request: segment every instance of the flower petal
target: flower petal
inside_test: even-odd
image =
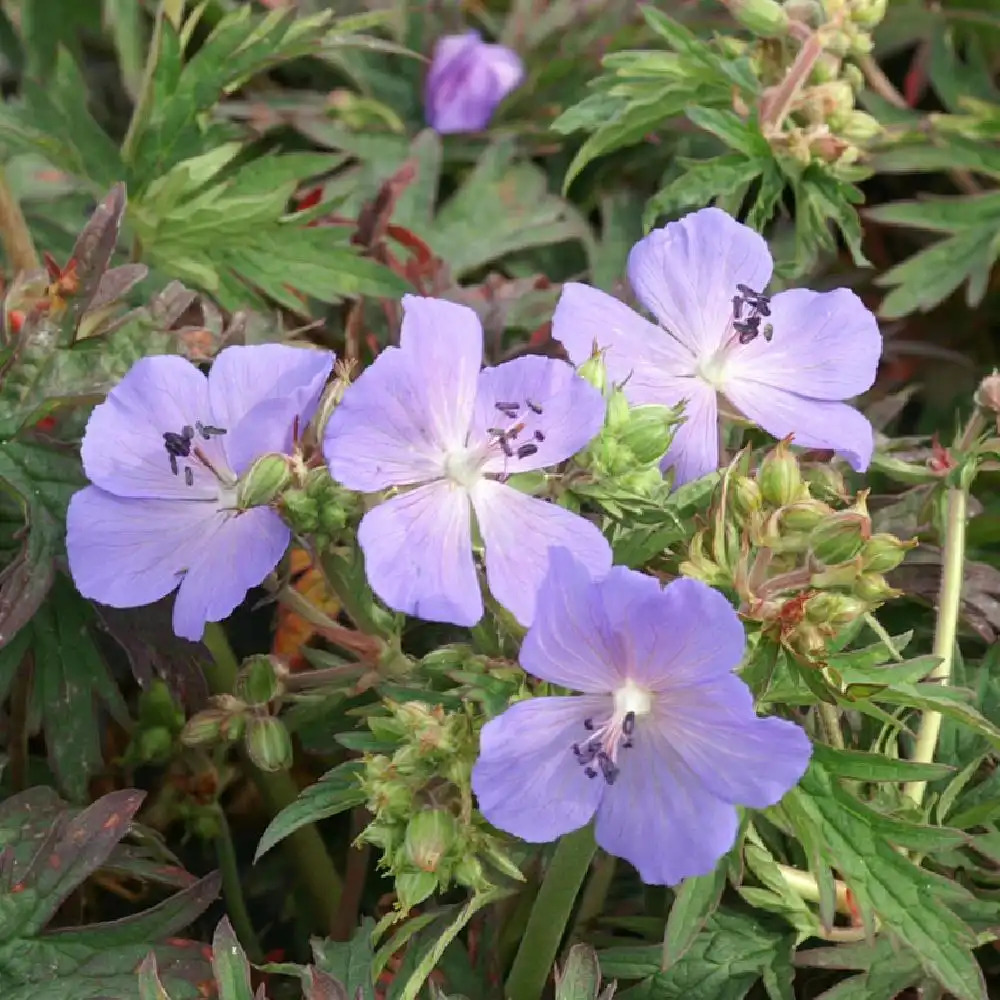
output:
[[[214,520],[212,533],[202,536],[198,557],[189,567],[181,583],[174,606],[173,625],[176,634],[192,641],[201,640],[206,622],[222,621],[243,601],[251,588],[258,586],[275,567],[286,551],[291,535],[290,531],[275,511],[260,506],[236,515],[220,513]]]
[[[522,81],[524,74],[523,65],[517,54],[503,46],[483,43],[477,31],[462,35],[442,37],[435,45],[431,67],[426,80],[424,94],[426,118],[431,127],[443,134],[478,131],[486,127],[499,102]]]
[[[725,676],[701,685],[671,692],[657,699],[654,715],[663,735],[698,780],[715,796],[734,805],[762,808],[775,804],[800,780],[808,765],[812,750],[809,738],[799,726],[778,718],[760,718],[756,714],[751,693],[746,684],[737,676]]]
[[[705,208],[654,231],[634,246],[629,256],[628,273],[631,285],[642,304],[654,314],[663,326],[700,359],[709,357],[722,345],[732,313],[732,301],[740,282],[761,293],[770,279],[773,265],[766,243],[755,231],[739,223],[720,209]]]
[[[793,443],[802,448],[831,449],[842,455],[858,473],[867,469],[874,447],[873,430],[869,421],[856,410],[844,403],[813,399],[754,382],[734,380],[726,386],[726,396],[743,414],[778,440],[793,434]]]
[[[676,429],[670,448],[660,463],[664,471],[672,467],[675,471],[674,485],[679,486],[715,471],[719,465],[718,410],[715,390],[698,378],[682,379],[686,394],[682,397],[685,401],[684,420]]]
[[[549,554],[553,547],[565,547],[592,575],[603,575],[610,568],[612,559],[610,546],[597,528],[584,518],[554,504],[527,496],[510,487],[491,480],[480,480],[472,490],[471,496],[484,546],[487,578],[491,593],[524,625],[531,625],[534,616],[536,596],[548,570]]]
[[[534,622],[523,640],[519,660],[525,670],[546,681],[589,694],[613,692],[626,678],[633,638],[625,626],[635,607],[644,606],[661,595],[660,585],[654,577],[615,566],[599,580],[565,548],[555,547],[551,551],[548,571],[538,593]]]
[[[241,474],[255,458],[267,452],[287,453],[291,450],[293,421],[297,416],[303,429],[312,417],[335,359],[331,352],[273,344],[234,346],[222,350],[213,363],[208,379],[214,425],[228,430],[222,441],[232,470]],[[263,403],[269,403],[253,418],[253,411]]]
[[[113,607],[136,607],[155,602],[177,588],[185,569],[198,559],[207,534],[211,533],[217,513],[212,504],[151,499],[121,498],[91,485],[72,496],[67,513],[67,552],[70,571],[77,589],[84,596]]]
[[[637,585],[634,598],[625,602],[616,624],[627,646],[627,658],[623,665],[625,674],[657,692],[669,692],[730,674],[740,663],[745,647],[744,628],[731,604],[721,593],[699,581],[680,578],[642,598]]]
[[[604,791],[603,780],[587,778],[572,751],[572,745],[586,736],[585,718],[610,714],[610,698],[580,697],[544,697],[518,702],[483,727],[480,739],[480,755],[473,769],[471,781],[481,812],[492,825],[531,843],[548,842],[585,825],[592,817]]]
[[[485,472],[512,474],[558,464],[581,450],[603,427],[605,404],[601,393],[576,373],[570,365],[562,361],[536,356],[524,356],[481,372],[469,444],[492,442],[495,455],[482,466]],[[516,437],[509,438],[509,446],[514,455],[506,456],[490,428],[505,430],[516,428]],[[499,403],[516,403],[516,416],[510,417],[514,410],[502,411],[497,408]],[[517,451],[529,443],[535,451],[520,459]]]
[[[464,447],[472,416],[482,355],[482,330],[474,311],[449,302],[404,295],[404,314],[400,348],[386,348],[348,390],[328,422],[323,449],[333,478],[350,489],[373,492],[392,486],[425,482],[442,476],[446,451]]]
[[[94,485],[122,497],[190,500],[215,498],[219,487],[213,475],[196,460],[177,458],[178,474],[173,473],[163,437],[164,433],[180,434],[185,426],[193,429],[197,421],[212,422],[207,380],[193,364],[177,356],[155,356],[140,359],[91,414],[82,443],[82,455],[85,472]],[[217,439],[202,441],[197,442],[208,457],[225,469],[225,458]],[[180,466],[191,468],[193,482],[189,487]]]
[[[552,321],[552,337],[563,345],[574,364],[581,365],[591,357],[595,343],[604,353],[604,363],[610,380],[617,384],[625,383],[626,393],[639,392],[645,402],[663,402],[662,389],[664,378],[694,374],[696,359],[686,346],[612,296],[583,284],[567,283],[563,287]]]
[[[362,520],[357,536],[364,554],[367,577],[375,593],[391,608],[415,617],[467,626],[473,625],[482,617],[483,605],[472,555],[471,516],[467,492],[444,482],[435,482],[391,498],[368,512]]]
[[[710,873],[734,843],[739,824],[735,807],[715,797],[689,769],[655,727],[648,724],[637,724],[632,739],[633,747],[622,750],[617,761],[621,771],[615,783],[606,790],[598,810],[595,835],[598,844],[609,853],[629,861],[647,884],[675,885],[686,878]]]
[[[849,399],[867,390],[873,384],[882,350],[882,339],[875,317],[852,291],[843,288],[825,293],[797,289],[783,292],[770,299],[771,316],[766,320],[774,328],[771,342],[759,336],[748,345],[734,348],[727,370],[731,377],[740,381],[748,380],[816,399],[831,400]]]

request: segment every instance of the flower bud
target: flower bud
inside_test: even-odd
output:
[[[863,56],[871,53],[874,47],[874,41],[870,34],[861,31],[857,31],[852,34],[849,30],[849,54],[855,56]],[[848,28],[853,27],[853,25],[849,25]]]
[[[293,759],[293,750],[290,736],[287,729],[281,720],[272,716],[262,716],[254,715],[249,717],[247,725],[246,742],[247,751],[254,764],[263,771],[275,771],[288,768]]]
[[[807,660],[821,659],[825,656],[827,648],[826,640],[821,630],[818,626],[806,623],[802,623],[788,639],[787,643],[795,653]]]
[[[780,531],[783,536],[792,535],[805,535],[809,533],[819,524],[834,514],[833,510],[826,504],[821,501],[812,499],[807,499],[794,502],[783,507],[775,514],[780,526]]]
[[[835,115],[848,115],[854,110],[854,94],[850,84],[840,78],[812,88],[811,94],[819,102],[824,119],[829,119]]]
[[[861,550],[862,569],[866,572],[880,574],[888,572],[898,567],[905,557],[906,552],[918,545],[916,540],[903,541],[888,533],[879,533],[874,535],[866,542]]]
[[[319,522],[319,508],[317,502],[302,489],[289,489],[282,495],[281,508],[285,520],[293,530],[300,534],[311,534],[318,530]]]
[[[850,7],[850,17],[854,23],[866,29],[872,29],[881,23],[886,14],[888,0],[852,0]]]
[[[871,537],[871,523],[866,504],[867,493],[861,493],[852,507],[832,514],[826,518],[811,531],[809,536],[810,550],[814,559],[825,566],[837,565],[853,559],[860,551],[863,544]]]
[[[881,604],[885,601],[901,596],[902,592],[890,586],[882,575],[871,573],[862,573],[856,578],[852,589],[855,595],[870,606]]]
[[[780,443],[764,457],[756,477],[765,501],[778,506],[783,506],[793,502],[800,495],[801,477],[798,461],[784,442]]]
[[[399,909],[403,913],[407,913],[415,906],[427,899],[436,889],[438,885],[438,879],[433,873],[422,872],[403,872],[398,874],[395,879],[395,883]]]
[[[631,450],[637,462],[642,465],[658,461],[668,450],[678,419],[678,414],[674,409],[656,405],[643,405],[630,410],[628,421],[620,435],[621,442]]]
[[[761,509],[763,500],[760,488],[755,481],[743,476],[736,476],[729,482],[729,498],[731,506],[733,512],[740,521],[745,521]]]
[[[883,130],[881,125],[874,117],[867,113],[856,109],[847,115],[843,123],[836,129],[840,137],[856,144],[863,144],[880,135]]]
[[[787,34],[789,25],[789,15],[783,6],[775,0],[723,0],[735,20],[757,36],[764,38],[782,37]]]
[[[597,350],[596,343],[592,355],[578,368],[578,374],[601,392],[605,393],[608,386],[607,372],[602,351]]]
[[[814,26],[820,23],[824,15],[821,5],[815,0],[786,0],[783,6],[790,19]],[[823,59],[824,53],[817,62],[816,67],[822,75],[825,69],[820,69],[820,63]],[[836,67],[833,72],[824,78],[831,79],[836,75]]]
[[[276,454],[265,454],[255,461],[237,483],[237,497],[236,502],[238,509],[243,510],[259,506],[265,506],[273,502],[291,481],[291,473],[287,457]]]
[[[266,705],[281,693],[282,685],[279,679],[279,662],[273,657],[265,655],[257,655],[246,659],[237,677],[235,689],[236,695],[249,705]]]
[[[163,763],[169,758],[173,749],[173,735],[168,728],[161,726],[157,726],[150,728],[142,729],[137,733],[134,746],[137,759],[144,763]]]
[[[823,464],[816,464],[805,467],[802,471],[803,479],[812,489],[814,494],[821,498],[825,497],[844,498],[847,494],[846,482],[842,474],[834,466]]]
[[[976,401],[980,407],[996,417],[998,433],[1000,433],[1000,373],[994,371],[991,375],[987,376],[981,381],[976,394]]]
[[[842,60],[831,53],[823,52],[816,61],[813,68],[811,79],[816,83],[825,83],[839,78],[841,74]],[[786,8],[789,12],[791,17],[796,20],[806,20],[799,17],[790,8],[792,4],[786,3]],[[805,0],[808,4],[810,0]]]
[[[485,128],[504,97],[519,86],[524,76],[523,64],[517,54],[504,46],[484,43],[477,32],[471,31],[465,34],[446,36],[439,39],[435,46],[430,68],[426,80],[424,98],[427,123],[440,134],[475,132]]]
[[[467,854],[457,862],[454,872],[454,879],[459,884],[478,891],[483,891],[489,888],[490,884],[486,876],[482,863],[473,855]]]
[[[623,390],[617,386],[612,388],[607,400],[607,411],[606,424],[609,429],[621,432],[630,424],[631,414],[628,402]]]
[[[407,826],[404,841],[404,849],[410,862],[419,869],[426,872],[434,872],[438,870],[442,859],[449,851],[455,842],[458,834],[458,825],[453,815],[445,809],[434,809],[419,812],[411,818]]]
[[[809,598],[804,607],[806,619],[816,625],[843,626],[855,620],[867,610],[866,604],[859,599],[845,594],[834,592],[822,592]]]
[[[207,709],[196,714],[187,722],[180,734],[180,740],[185,746],[192,747],[208,746],[222,741],[222,727],[229,714],[219,709]]]

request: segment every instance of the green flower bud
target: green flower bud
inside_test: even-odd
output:
[[[237,507],[242,510],[260,506],[266,506],[274,501],[292,480],[288,457],[276,454],[265,454],[255,461],[237,483]]]
[[[168,728],[161,726],[156,726],[151,728],[140,730],[136,736],[134,746],[136,759],[144,763],[161,763],[167,760],[171,755],[174,741],[172,732]]]
[[[867,113],[856,109],[846,116],[843,124],[836,128],[838,135],[842,138],[856,144],[863,144],[880,135],[883,130],[881,125],[874,117]]]
[[[459,884],[478,891],[483,891],[489,888],[490,884],[486,876],[482,863],[473,855],[467,854],[456,863],[454,874],[454,879]]]
[[[725,4],[736,21],[745,27],[756,36],[766,38],[782,37],[787,34],[789,25],[789,15],[782,5],[774,0],[724,0]]]
[[[854,25],[848,25],[848,31],[850,39],[848,53],[853,56],[863,56],[871,53],[874,47],[874,41],[870,34],[856,31],[852,35],[849,29]]]
[[[754,480],[741,476],[736,476],[730,481],[728,494],[732,510],[735,516],[743,523],[762,508],[763,500],[760,488]]]
[[[843,626],[855,620],[867,610],[865,602],[845,594],[834,592],[823,592],[810,597],[804,607],[806,619],[811,623],[818,625]]]
[[[480,853],[489,863],[506,876],[517,881],[525,881],[524,876],[516,864],[492,837],[487,837],[481,848]]]
[[[881,23],[886,14],[888,0],[853,0],[850,6],[850,17],[853,22],[863,28],[872,29]]]
[[[159,679],[154,679],[148,688],[140,694],[138,716],[140,724],[148,727],[163,726],[172,732],[177,732],[183,727],[185,720],[184,712],[179,707],[166,683]]]
[[[289,489],[282,495],[281,504],[282,512],[286,521],[292,529],[301,534],[311,534],[317,531],[319,524],[319,507],[315,499],[307,495],[305,491],[300,489]]]
[[[264,655],[256,655],[245,660],[236,681],[235,691],[237,696],[249,705],[266,705],[282,692],[283,686],[279,678],[280,663],[275,657]]]
[[[823,17],[823,8],[816,0],[786,0],[783,6],[790,19],[809,25],[818,25]],[[814,72],[818,71],[821,79],[833,79],[837,73],[837,67],[830,68],[828,63],[821,68],[820,64],[823,60],[824,53],[817,62]]]
[[[841,74],[842,60],[832,53],[824,52],[817,59],[813,69],[811,78],[814,83],[823,83],[838,79]],[[800,17],[791,9],[792,5],[786,2],[786,8],[794,19],[804,21],[808,18]],[[807,6],[813,6],[810,0],[805,0]]]
[[[222,727],[228,716],[226,712],[218,709],[208,709],[194,715],[186,724],[180,734],[180,740],[185,746],[192,747],[208,746],[222,741]]]
[[[438,885],[438,879],[434,874],[426,872],[404,872],[397,875],[395,881],[399,910],[405,914],[415,906],[427,899],[436,889]]]
[[[631,450],[637,462],[642,465],[658,461],[668,450],[679,416],[675,409],[654,405],[643,405],[631,410],[628,421],[620,435],[621,442]]]
[[[607,410],[606,425],[607,429],[621,431],[628,426],[631,416],[629,405],[623,390],[618,387],[613,387],[607,400]]]
[[[188,827],[195,837],[206,841],[214,840],[221,835],[221,823],[216,808],[209,809],[201,809],[189,820]]]
[[[593,354],[578,369],[578,374],[604,394],[608,386],[607,372],[602,352],[598,351],[595,342]]]
[[[782,535],[806,535],[826,519],[834,514],[833,510],[826,504],[821,501],[812,499],[807,499],[792,503],[781,508],[776,514]]]
[[[916,540],[903,541],[888,533],[879,533],[874,535],[866,542],[861,551],[862,568],[865,572],[879,574],[887,573],[901,564],[907,552],[918,544]]]
[[[848,115],[854,110],[854,93],[849,83],[841,79],[836,79],[813,88],[811,93],[820,103],[824,118],[829,119],[836,115]]]
[[[419,812],[411,818],[407,826],[404,841],[404,850],[409,861],[417,868],[425,872],[433,872],[437,871],[444,856],[450,851],[458,836],[458,825],[454,816],[445,809],[434,809]]]
[[[829,465],[811,465],[802,469],[803,480],[812,488],[813,493],[821,499],[825,497],[836,498],[843,498],[847,496],[847,489],[844,477],[837,469]]]
[[[248,718],[246,737],[246,748],[251,759],[256,766],[265,771],[275,771],[289,768],[293,758],[293,751],[291,739],[287,729],[281,720],[272,716],[263,716],[253,715]]]
[[[806,623],[802,623],[788,639],[787,643],[792,650],[803,658],[810,661],[823,658],[826,654],[827,646],[826,639],[818,626]]]
[[[865,88],[866,82],[863,71],[858,66],[853,63],[847,63],[843,65],[842,72],[843,79],[850,85],[854,93],[858,94]]]
[[[801,486],[801,476],[798,461],[784,442],[780,442],[777,446],[765,456],[758,471],[756,478],[765,501],[778,506],[785,506],[799,498]]]
[[[902,592],[890,586],[882,575],[871,573],[861,573],[856,578],[852,589],[854,594],[871,607],[882,603],[888,600],[901,596]]]
[[[855,504],[849,509],[832,514],[825,519],[810,532],[809,540],[811,555],[820,563],[827,566],[838,565],[853,559],[860,551],[864,543],[870,538],[871,524],[865,501],[865,494],[861,494]]]

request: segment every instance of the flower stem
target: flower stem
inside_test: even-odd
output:
[[[4,173],[0,169],[0,233],[9,263],[15,273],[39,269],[40,263],[25,218],[18,202],[9,188]]]
[[[556,848],[531,912],[519,947],[506,982],[505,995],[518,1000],[540,1000],[557,954],[559,945],[569,921],[575,901],[589,870],[596,848],[592,830],[589,825],[562,837]]]
[[[342,891],[341,880],[315,825],[306,825],[287,838],[285,852],[296,868],[304,895],[303,902],[326,932],[334,927]],[[238,663],[221,626],[217,623],[207,623],[203,641],[212,656],[205,669],[208,684],[214,694],[232,694],[238,670]],[[297,799],[299,791],[288,771],[264,772],[255,767],[248,759],[245,765],[271,815],[275,815]]]
[[[927,679],[947,685],[951,678],[964,572],[965,535],[967,514],[968,488],[962,484],[948,490],[945,536],[942,549],[942,573],[933,651],[939,662]],[[943,718],[940,713],[928,711],[923,715],[918,732],[912,760],[929,764],[934,758]],[[919,806],[922,802],[926,789],[926,781],[910,781],[903,786],[903,794]]]
[[[255,931],[247,909],[238,868],[238,863],[228,820],[223,809],[219,807],[216,812],[220,830],[215,840],[216,855],[221,875],[227,913],[231,921],[234,930],[250,961],[256,965],[264,961],[264,954]]]
[[[845,746],[840,723],[840,717],[837,707],[825,702],[818,702],[817,711],[821,730],[826,741],[829,745],[842,750]]]

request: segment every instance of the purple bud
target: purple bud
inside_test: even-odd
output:
[[[471,31],[465,34],[441,37],[436,44],[425,86],[425,113],[428,124],[442,134],[480,131],[486,127],[500,101],[521,83],[524,75],[522,62],[516,53],[501,45],[484,43],[477,32]]]

